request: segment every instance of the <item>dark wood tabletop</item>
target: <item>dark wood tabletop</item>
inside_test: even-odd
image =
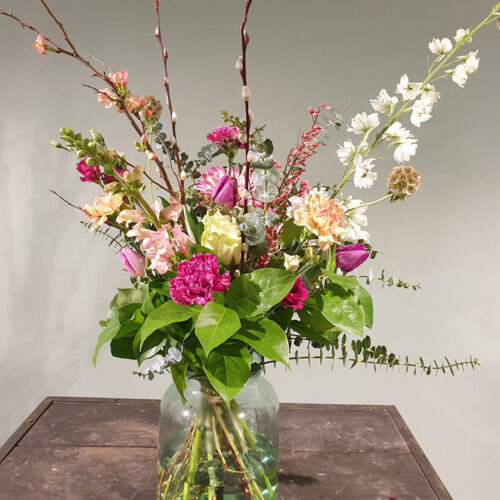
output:
[[[159,400],[98,399],[50,397],[44,400],[0,449],[0,498],[8,500],[104,499],[108,500],[155,499],[156,455],[159,409]],[[282,404],[280,408],[280,481],[278,491],[280,500],[379,499],[452,499],[394,406]]]

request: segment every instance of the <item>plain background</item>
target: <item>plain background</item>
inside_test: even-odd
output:
[[[395,404],[455,499],[496,498],[500,438],[498,428],[500,368],[498,314],[499,297],[499,189],[500,33],[493,24],[476,36],[470,49],[479,49],[481,67],[462,90],[448,80],[438,83],[442,96],[431,120],[415,131],[420,147],[412,163],[422,175],[423,185],[417,196],[402,203],[371,208],[367,211],[373,245],[382,252],[370,266],[424,286],[420,292],[371,285],[375,303],[375,323],[371,338],[397,352],[427,359],[472,355],[480,357],[482,368],[454,376],[415,376],[396,371],[373,373],[371,369],[302,363],[290,374],[280,368],[267,372],[283,402]],[[0,440],[4,440],[45,395],[59,395],[160,398],[169,379],[145,382],[132,375],[133,363],[112,359],[104,348],[96,370],[90,362],[101,320],[116,287],[129,282],[114,252],[80,226],[78,214],[48,192],[51,187],[79,205],[91,201],[97,192],[94,186],[79,182],[72,157],[48,145],[63,124],[84,131],[96,127],[117,150],[132,151],[134,138],[124,117],[104,109],[81,83],[93,83],[84,69],[65,56],[39,56],[31,46],[34,37],[6,19],[0,19],[1,110],[0,115],[1,313],[0,366]],[[473,27],[489,12],[492,0],[308,0],[254,0],[248,26],[250,36],[248,75],[256,121],[268,123],[267,134],[273,139],[281,161],[301,130],[309,125],[308,106],[326,102],[351,114],[370,110],[369,101],[383,87],[393,94],[402,72],[417,81],[425,76],[428,53],[427,44],[433,36],[453,36],[457,28]],[[178,116],[180,146],[192,155],[205,143],[205,133],[221,123],[217,110],[220,106],[241,114],[240,81],[233,64],[240,52],[238,32],[244,0],[171,0],[161,2],[174,104]],[[159,49],[154,38],[152,1],[112,0],[50,1],[83,54],[99,55],[114,70],[128,69],[131,88],[137,93],[162,95]],[[308,168],[308,179],[334,183],[340,172],[334,149],[346,136],[345,130],[332,134],[329,145]],[[14,12],[59,41],[59,34],[35,0],[15,1]],[[385,176],[393,165],[391,158],[377,165],[380,180],[373,190],[353,193],[369,201],[385,193]],[[9,0],[0,0],[0,8],[9,9]]]

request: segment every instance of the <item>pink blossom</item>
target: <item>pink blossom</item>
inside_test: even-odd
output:
[[[223,167],[217,166],[211,166],[196,182],[195,187],[199,192],[212,198],[212,194],[220,180],[226,175],[226,171]],[[233,175],[237,182],[239,199],[242,199],[245,192],[245,177],[241,174],[237,168],[233,168]],[[252,190],[252,182],[250,187]]]
[[[179,254],[185,257],[188,257],[189,245],[190,243],[194,243],[192,239],[182,231],[182,228],[176,222],[171,230],[173,238],[173,242],[177,248]]]
[[[157,214],[162,220],[168,221],[172,221],[177,222],[183,210],[183,207],[177,200],[174,196],[171,196],[170,202],[169,206],[158,211]]]
[[[125,71],[118,72],[114,72],[110,73],[109,78],[115,85],[118,85],[123,87],[127,86],[127,83],[128,71],[124,70]]]
[[[172,269],[172,264],[170,260],[175,254],[174,244],[170,242],[169,235],[166,229],[162,228],[156,231],[143,229],[139,233],[141,237],[145,237],[140,246],[141,250],[145,251],[147,257],[151,262],[149,269],[153,270],[160,274],[165,274],[167,271]],[[133,231],[129,231],[129,234]]]
[[[303,284],[302,278],[299,276],[295,282],[291,290],[286,297],[282,300],[282,304],[286,307],[290,307],[294,309],[303,309],[303,302],[307,299],[309,294],[307,289]]]
[[[243,143],[239,140],[240,130],[236,127],[223,126],[215,128],[210,134],[209,132],[206,137],[209,141],[216,143],[221,147],[226,146],[231,146],[236,145],[240,148],[244,147]]]
[[[183,305],[191,305],[195,304],[202,305],[214,300],[213,292],[223,292],[230,286],[230,276],[228,271],[221,275],[219,273],[219,266],[217,257],[212,254],[205,254],[201,253],[193,255],[188,261],[183,261],[178,264],[176,277],[169,279],[171,296],[174,302]]]
[[[126,98],[124,102],[125,108],[130,112],[134,112],[139,108],[147,103],[146,99],[137,95],[131,95],[127,97]]]
[[[100,169],[98,165],[92,165],[94,166],[87,165],[86,161],[89,157],[87,156],[78,162],[76,167],[77,171],[81,174],[80,180],[83,182],[98,182],[101,174]]]
[[[111,108],[114,104],[117,97],[115,93],[111,90],[107,88],[104,88],[99,90],[97,94],[97,98],[100,103],[107,109]]]
[[[135,278],[139,276],[143,277],[145,273],[145,258],[141,255],[131,249],[126,247],[121,250],[118,255],[125,269]]]
[[[38,53],[42,55],[46,55],[46,51],[45,40],[43,34],[39,33],[33,46],[38,52]]]

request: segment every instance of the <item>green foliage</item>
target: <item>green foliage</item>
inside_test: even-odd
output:
[[[248,349],[242,342],[228,342],[214,349],[207,358],[203,366],[204,371],[212,385],[228,405],[230,402],[243,387],[250,375],[251,369],[251,357]]]
[[[241,325],[238,315],[234,310],[227,308],[213,301],[207,303],[201,311],[197,319],[195,327],[195,333],[201,344],[207,357],[212,350],[227,341],[234,333],[238,331]]]
[[[274,361],[278,361],[289,367],[288,356],[289,350],[287,338],[282,328],[276,323],[264,317],[260,317],[249,319],[243,319],[241,323],[241,328],[232,338],[236,340],[240,340],[246,343],[264,357]]]
[[[282,230],[278,240],[283,247],[287,247],[291,245],[294,239],[298,239],[302,232],[303,228],[296,226],[293,220],[289,218],[285,223],[282,228]]]
[[[266,312],[286,297],[296,280],[296,275],[284,270],[271,268],[262,268],[247,274],[245,274],[234,280],[226,294],[226,303],[228,307],[234,309],[241,318],[248,318]]]

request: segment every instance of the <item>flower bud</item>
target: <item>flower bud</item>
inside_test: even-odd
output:
[[[245,85],[245,86],[242,87],[242,97],[243,101],[248,102],[251,96],[251,93],[249,87]]]
[[[141,142],[142,144],[146,144],[148,140],[148,138],[146,134],[143,134],[141,137]]]
[[[240,56],[239,56],[236,62],[235,66],[237,70],[241,73],[243,69],[243,58]]]
[[[249,151],[247,155],[247,162],[251,164],[252,163],[255,161],[256,157],[254,152],[253,151]]]
[[[234,271],[233,276],[235,278],[237,278],[241,276],[241,273],[238,269]]]
[[[157,27],[155,30],[155,36],[158,37],[160,36],[159,28]]]
[[[143,277],[145,274],[145,257],[144,257],[133,250],[127,247],[121,250],[118,254],[121,261],[125,269],[135,278],[139,276]]]
[[[236,202],[237,189],[236,182],[234,178],[228,175],[224,175],[218,182],[212,192],[211,196],[211,200],[221,205],[224,205],[231,209],[235,206]]]
[[[240,194],[240,198],[245,201],[246,199],[247,201],[250,197],[250,192],[245,189],[243,189]]]
[[[248,45],[250,38],[249,40],[249,35],[247,31],[245,29],[244,32],[244,40],[246,45]]]
[[[242,243],[241,248],[241,249],[245,254],[248,253],[249,249],[249,245],[246,243]]]
[[[185,171],[183,169],[180,174],[180,178],[183,182],[186,179],[187,175]]]
[[[173,111],[171,117],[172,124],[176,124],[177,120],[177,115],[175,111]]]
[[[169,139],[170,144],[173,146],[177,145],[176,144],[176,141],[175,136],[172,135]]]
[[[156,159],[156,155],[152,151],[148,151],[147,154],[148,160],[154,161]]]
[[[168,52],[165,48],[163,52],[163,56],[166,60],[168,57]]]
[[[249,120],[251,124],[254,120],[254,115],[252,111],[253,110],[249,110]]]
[[[335,254],[337,267],[344,272],[349,272],[358,267],[367,260],[370,254],[364,244],[352,244],[343,246],[337,248]]]

